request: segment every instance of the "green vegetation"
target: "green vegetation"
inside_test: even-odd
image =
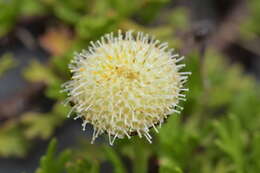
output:
[[[0,65],[0,77],[2,77],[6,72],[12,68],[14,68],[17,64],[17,63],[13,57],[12,54],[8,53],[7,53],[3,55],[2,54]]]
[[[204,67],[199,63],[200,55],[195,48],[186,57],[187,71],[193,72],[186,86],[190,89],[187,95],[187,101],[181,104],[184,108],[181,115],[171,115],[167,121],[157,133],[153,132],[153,143],[150,144],[143,139],[133,136],[131,140],[125,139],[116,141],[114,146],[110,147],[105,144],[92,144],[82,139],[78,146],[61,152],[57,152],[57,142],[54,138],[50,143],[47,152],[42,158],[36,173],[98,173],[103,163],[109,163],[113,165],[114,172],[119,173],[127,172],[125,160],[128,160],[134,173],[147,172],[151,166],[158,167],[160,173],[180,173],[184,172],[199,173],[258,173],[260,169],[260,88],[255,79],[251,76],[245,73],[240,65],[230,64],[222,53],[211,48],[206,51]],[[164,8],[171,2],[167,0],[132,0],[130,4],[125,0],[8,0],[0,0],[0,37],[4,37],[15,30],[18,22],[26,18],[49,17],[54,24],[50,24],[51,31],[47,30],[40,39],[40,43],[51,55],[47,65],[34,61],[24,71],[24,77],[31,82],[42,82],[46,85],[45,96],[56,101],[50,112],[39,112],[32,110],[23,114],[19,118],[6,121],[0,128],[0,156],[7,157],[25,157],[28,152],[34,145],[34,139],[51,139],[57,127],[63,126],[65,121],[73,121],[65,119],[69,109],[61,104],[67,98],[60,91],[62,83],[70,78],[70,74],[67,65],[73,56],[73,53],[87,47],[90,40],[97,40],[102,34],[120,29],[125,30],[131,29],[143,31],[156,36],[158,39],[169,42],[170,47],[180,49],[186,46],[183,41],[177,35],[191,29],[188,11],[185,7],[176,7],[172,9]],[[259,22],[260,13],[258,0],[250,1],[253,16],[247,19],[241,28],[241,38],[259,38],[260,31]],[[0,67],[0,75],[15,64],[10,55],[6,54],[1,58]],[[155,25],[159,15],[163,23]]]

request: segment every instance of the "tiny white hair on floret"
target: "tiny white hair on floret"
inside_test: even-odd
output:
[[[84,131],[87,124],[92,124],[94,130],[92,140],[92,144],[98,136],[104,132],[108,134],[109,142],[112,146],[116,138],[122,138],[126,137],[130,139],[132,134],[136,134],[141,138],[144,136],[151,144],[152,138],[149,132],[152,127],[158,134],[159,130],[156,126],[160,127],[167,117],[174,113],[180,113],[183,108],[179,104],[180,100],[186,101],[184,92],[189,90],[183,86],[191,72],[180,72],[181,69],[185,67],[185,64],[179,64],[184,58],[168,47],[168,43],[162,43],[158,40],[142,32],[134,32],[131,30],[124,33],[120,30],[116,34],[110,33],[103,36],[96,42],[91,41],[90,45],[87,49],[75,54],[69,65],[72,76],[71,80],[62,85],[63,91],[68,93],[68,98],[64,101],[67,103],[72,102],[73,106],[68,115],[68,118],[73,111],[78,115],[73,118],[76,119],[80,118],[83,120],[82,127]]]

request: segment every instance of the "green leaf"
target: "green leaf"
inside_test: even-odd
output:
[[[31,139],[34,138],[39,137],[43,139],[46,139],[50,137],[54,132],[57,127],[61,125],[66,118],[67,114],[69,108],[64,106],[59,103],[57,103],[54,107],[52,113],[46,113],[30,112],[23,114],[21,121],[21,122],[25,127],[25,128],[23,132],[27,138]]]
[[[127,0],[108,0],[111,7],[112,8],[117,12],[118,16],[123,17],[128,17],[132,15],[139,9],[142,4],[142,0],[132,0],[129,4]],[[125,4],[128,3],[128,5]]]
[[[99,166],[97,162],[95,161],[90,161],[89,159],[85,158],[81,158],[77,160],[72,163],[69,162],[66,167],[67,172],[70,173],[97,173],[101,172],[99,170]]]
[[[125,173],[128,171],[126,171],[124,166],[122,162],[120,157],[118,155],[113,148],[109,147],[104,147],[104,151],[106,155],[106,157],[114,166],[114,172],[117,173]]]
[[[1,0],[0,3],[0,37],[4,36],[6,34],[11,30],[15,23],[20,10],[20,8],[19,8],[21,4],[20,5],[21,1],[19,0],[13,0],[5,1]]]
[[[166,124],[164,124],[160,130],[160,133],[158,134],[159,146],[158,151],[157,151],[160,158],[165,158],[167,162],[167,160],[172,160],[174,161],[173,166],[176,167],[185,168],[190,163],[185,161],[189,158],[192,157],[192,151],[198,146],[198,142],[199,137],[195,130],[197,130],[195,125],[189,123],[193,123],[193,120],[186,124],[181,124],[181,119],[182,117],[175,115],[171,115],[168,119]]]
[[[189,28],[189,24],[188,9],[184,8],[175,8],[170,16],[169,20],[171,24],[172,25],[174,30],[179,29],[183,31],[184,29],[184,31],[188,29]]]
[[[61,153],[57,155],[56,156],[57,148],[57,143],[56,139],[53,139],[50,143],[48,147],[46,155],[41,158],[40,163],[40,168],[37,169],[36,173],[63,173],[65,170],[65,165],[71,157],[71,153],[72,154],[70,150],[66,150]]]
[[[3,55],[2,55],[0,59],[1,60],[0,63],[0,77],[4,75],[4,73],[11,69],[11,68],[15,68],[13,67],[17,66],[17,62],[14,58],[12,54],[8,53],[7,53]]]
[[[42,64],[37,61],[32,61],[29,67],[26,68],[23,73],[24,77],[29,81],[34,82],[43,82],[48,85],[48,86],[45,92],[46,92],[46,94],[49,98],[58,99],[64,99],[65,97],[65,93],[61,93],[61,84],[63,83],[61,79],[49,68],[46,66]]]
[[[21,7],[20,14],[23,16],[39,16],[44,14],[47,10],[46,6],[39,0],[20,0],[22,1],[21,5],[20,9]]]
[[[77,23],[80,20],[78,19],[82,16],[80,14],[69,7],[61,5],[57,5],[56,7],[55,5],[54,11],[55,15],[62,20],[68,23],[73,24]]]
[[[162,173],[181,173],[183,172],[179,166],[177,166],[177,165],[174,161],[169,158],[165,157],[167,158],[161,157],[159,163],[160,161],[160,168],[159,172]]]
[[[23,115],[23,117],[22,122],[26,127],[24,131],[25,136],[30,139],[34,138],[39,137],[43,139],[46,139],[51,136],[51,135],[54,131],[56,126],[57,126],[57,122],[54,116],[41,113],[30,112]]]
[[[249,160],[251,164],[247,166],[252,169],[249,170],[253,170],[249,172],[253,172],[255,170],[260,170],[260,160],[258,159],[260,156],[260,134],[259,132],[255,132],[253,135],[252,143],[252,147],[249,149],[251,149],[250,160]]]
[[[28,80],[32,82],[45,82],[46,84],[55,83],[57,82],[55,81],[59,81],[59,80],[51,70],[51,69],[46,66],[35,60],[33,60],[30,65],[30,66],[25,69],[23,73],[24,77]]]
[[[113,17],[96,16],[92,16],[88,15],[81,18],[77,25],[76,30],[80,38],[85,39],[95,39],[106,33],[113,31],[115,29],[116,29],[117,22],[117,18]]]
[[[148,23],[155,19],[155,18],[158,14],[159,13],[161,8],[165,6],[168,2],[171,2],[168,0],[147,0],[149,1],[144,1],[143,5],[137,13],[137,17],[138,15],[142,20],[144,23]]]
[[[25,156],[26,153],[29,147],[29,144],[24,137],[21,130],[18,126],[16,126],[15,122],[9,122],[0,128],[0,155],[5,157],[16,156],[21,157]]]
[[[250,13],[250,15],[248,15],[240,26],[240,30],[242,38],[242,39],[247,40],[257,39],[258,36],[260,36],[260,26],[259,22],[260,18],[260,4],[258,0],[251,0],[247,2],[248,4],[247,3]]]
[[[246,139],[241,127],[241,124],[238,119],[236,115],[230,115],[227,120],[221,123],[220,122],[216,122],[214,123],[214,127],[215,127],[219,138],[217,139],[216,140],[216,145],[231,158],[236,166],[237,173],[238,172],[244,172],[244,161],[245,159],[244,154],[246,153],[245,150]]]

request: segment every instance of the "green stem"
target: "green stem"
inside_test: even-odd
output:
[[[147,170],[148,165],[147,164],[149,155],[148,154],[145,150],[145,149],[139,147],[141,146],[137,146],[135,149],[134,153],[133,166],[133,172],[136,173],[145,173],[149,170]]]

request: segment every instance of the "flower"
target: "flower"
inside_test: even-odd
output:
[[[158,133],[156,125],[161,125],[168,116],[173,113],[179,113],[182,108],[178,105],[180,100],[185,100],[185,96],[181,91],[188,91],[183,86],[187,79],[188,72],[178,72],[186,64],[176,64],[184,58],[174,53],[174,49],[168,49],[168,44],[159,41],[140,32],[134,35],[132,31],[128,31],[124,34],[119,30],[115,37],[112,33],[104,35],[97,43],[92,42],[89,48],[75,55],[69,66],[72,75],[72,79],[63,85],[63,91],[68,92],[68,97],[67,101],[75,103],[70,112],[76,111],[77,115],[74,119],[83,118],[83,131],[87,123],[92,124],[94,129],[92,143],[98,136],[104,132],[108,134],[110,143],[112,146],[116,138],[124,138],[126,135],[129,139],[133,133],[138,134],[140,137],[145,136],[148,141],[151,142],[151,136],[148,129],[153,128]]]

